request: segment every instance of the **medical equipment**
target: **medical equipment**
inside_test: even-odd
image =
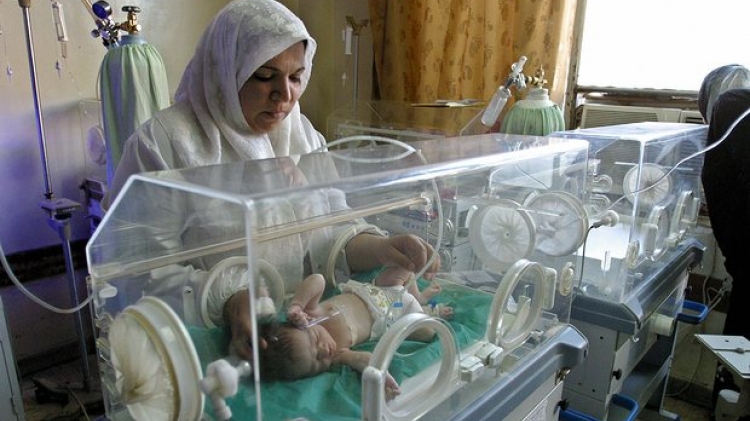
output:
[[[396,318],[380,339],[363,344],[361,349],[372,352],[370,364],[361,374],[344,367],[291,383],[262,381],[257,354],[250,363],[253,373],[239,375],[236,395],[205,394],[199,386],[212,362],[232,358],[227,327],[222,325],[223,304],[234,285],[249,284],[250,303],[258,299],[257,285],[265,282],[275,302],[275,291],[283,291],[278,311],[284,312],[307,267],[328,277],[328,293],[336,293],[337,282],[369,274],[346,273],[346,243],[360,232],[380,235],[375,227],[388,213],[413,211],[423,219],[402,229],[441,249],[442,204],[452,201],[477,207],[473,215],[486,207],[514,215],[512,229],[553,226],[559,218],[574,218],[584,196],[569,187],[585,183],[587,142],[502,135],[489,135],[411,143],[407,154],[399,144],[385,144],[302,155],[297,162],[281,158],[131,176],[87,245],[99,361],[108,417],[112,419],[138,421],[223,419],[228,407],[234,419],[308,419],[470,420],[482,417],[503,420],[556,420],[564,381],[569,369],[583,361],[587,347],[586,339],[567,323],[575,277],[575,244],[550,245],[515,254],[517,261],[497,260],[493,251],[509,239],[484,233],[495,232],[495,218],[468,216],[465,246],[472,266],[456,265],[435,275],[441,289],[436,305],[448,303],[456,310],[450,321],[423,314],[409,314]],[[422,327],[434,328],[438,337],[428,344],[404,340],[412,332]],[[400,383],[401,395],[388,401],[382,386],[387,372]],[[305,185],[290,183],[289,164],[304,177]],[[518,207],[516,199],[536,196],[538,200]],[[251,311],[250,320],[257,336],[259,315]],[[259,351],[258,337],[252,337],[253,349]],[[549,200],[551,193],[560,193],[565,198]],[[329,276],[328,261],[335,267]]]
[[[527,60],[526,56],[521,56],[518,61],[511,66],[511,71],[503,85],[501,85],[493,96],[481,117],[481,121],[484,126],[488,128],[492,127],[496,122],[501,112],[511,95],[510,87],[516,86],[519,89],[524,89],[526,85],[524,75],[522,74],[523,68]]]
[[[71,247],[71,234],[70,221],[73,213],[80,209],[80,203],[64,198],[56,198],[52,189],[51,175],[49,169],[49,159],[45,134],[43,113],[41,107],[33,39],[30,14],[31,0],[19,0],[24,22],[25,35],[29,66],[31,87],[35,113],[36,133],[39,146],[45,187],[44,198],[40,203],[40,207],[47,214],[49,226],[56,230],[62,245],[72,307],[77,309],[74,314],[74,322],[78,340],[81,364],[81,369],[83,389],[87,392],[92,392],[92,376],[88,362],[88,354],[82,316],[77,308],[80,303],[78,291],[78,284],[74,268]]]
[[[644,122],[552,133],[553,137],[584,139],[590,142],[587,183],[578,187],[588,192],[587,213],[596,218],[609,210],[619,214],[619,223],[614,227],[591,230],[588,234],[581,287],[583,293],[615,302],[625,302],[641,287],[641,283],[661,268],[660,261],[668,262],[677,251],[679,245],[688,239],[697,222],[701,198],[700,176],[704,155],[697,155],[684,162],[684,158],[690,157],[702,149],[707,133],[707,126],[681,123],[654,123]]]
[[[102,60],[99,71],[99,88],[101,99],[102,118],[106,149],[107,185],[111,182],[121,156],[124,143],[131,134],[157,111],[170,105],[166,67],[158,50],[141,36],[141,26],[138,22],[138,15],[142,10],[136,6],[124,6],[121,10],[128,13],[126,21],[119,23],[112,20],[112,7],[105,1],[97,1],[91,7],[97,18],[95,22],[98,28],[92,31],[92,36],[101,37],[107,51]]]
[[[504,116],[499,132],[511,134],[545,136],[553,132],[565,130],[564,118],[560,107],[550,99],[548,91],[543,85],[548,82],[544,78],[544,72],[541,67],[534,77],[531,83],[533,87],[526,95],[524,99],[517,101]]]
[[[739,391],[725,389],[720,391],[714,412],[715,420],[720,421],[735,421],[750,414],[750,403],[748,389],[750,378],[750,342],[744,336],[731,336],[696,334],[698,341],[715,355],[724,367],[730,371],[735,382],[739,387]]]
[[[586,212],[594,222],[584,232],[577,292],[572,304],[571,321],[590,341],[590,351],[586,362],[572,370],[565,384],[563,394],[573,408],[597,419],[617,420],[637,416],[648,419],[677,420],[679,415],[666,412],[662,408],[679,322],[698,324],[706,317],[708,309],[703,305],[685,300],[688,272],[702,260],[703,247],[694,237],[693,231],[697,223],[701,192],[700,177],[703,159],[702,151],[708,126],[676,123],[635,123],[553,133],[554,137],[586,140],[590,143],[587,182],[577,187],[587,192]],[[630,402],[629,409],[622,409],[620,402]]]

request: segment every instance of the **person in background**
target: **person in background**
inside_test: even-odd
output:
[[[743,119],[721,144],[706,152],[702,173],[702,179],[709,218],[717,244],[725,258],[724,265],[733,282],[724,334],[731,335],[743,335],[749,338],[750,330],[745,322],[743,301],[747,295],[742,293],[748,284],[750,269],[743,260],[746,255],[746,246],[750,225],[741,222],[750,214],[750,179],[749,152],[750,120]],[[723,136],[738,117],[749,108],[748,91],[750,87],[750,71],[743,66],[734,64],[720,67],[709,73],[703,81],[698,98],[700,112],[708,124],[707,146],[711,146]]]
[[[723,335],[750,337],[750,326],[747,322],[750,310],[745,301],[750,295],[750,268],[744,260],[748,257],[747,242],[750,237],[750,225],[745,220],[750,214],[750,118],[744,117],[722,142],[706,153],[701,177],[712,230],[718,246],[725,258],[724,265],[732,281]],[[738,118],[750,108],[750,70],[740,65],[730,65],[717,68],[705,77],[698,96],[700,111],[708,125],[707,146],[713,145],[723,137]],[[712,404],[715,408],[719,392],[724,389],[735,388],[730,373],[720,366],[714,385]]]
[[[186,168],[248,160],[284,157],[295,157],[324,149],[325,141],[301,112],[298,101],[310,81],[316,44],[299,18],[278,2],[271,0],[234,0],[225,6],[209,24],[184,72],[176,92],[173,105],[158,112],[141,126],[126,142],[105,202],[106,208],[117,196],[131,175],[143,172]],[[345,244],[344,255],[340,260],[347,271],[367,271],[382,265],[399,266],[416,272],[427,265],[434,250],[418,237],[410,235],[389,236],[362,222],[343,234],[300,246],[301,253],[266,253],[280,271],[302,272],[303,261],[316,252],[310,248],[336,241]],[[220,288],[217,296],[222,305],[220,311],[231,330],[231,348],[241,358],[252,361],[250,303],[246,281],[238,280]],[[439,266],[439,259],[432,259],[433,265],[425,271],[428,278]],[[168,211],[179,217],[179,209]],[[258,256],[265,257],[261,249]]]

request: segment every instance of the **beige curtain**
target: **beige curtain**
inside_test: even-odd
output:
[[[575,0],[369,0],[370,13],[375,52],[376,91],[381,99],[411,102],[427,102],[443,99],[455,100],[472,98],[488,101],[509,74],[511,65],[524,54],[528,59],[523,72],[531,77],[543,65],[552,99],[562,106],[573,44],[573,34],[576,6]],[[517,99],[524,96],[514,90]]]

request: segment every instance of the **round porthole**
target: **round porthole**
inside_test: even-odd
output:
[[[498,272],[502,272],[519,259],[526,257],[533,252],[536,242],[536,232],[533,221],[528,212],[522,209],[517,202],[502,199],[481,206],[472,217],[469,226],[469,241],[476,255],[488,269]]]
[[[208,327],[215,327],[220,324],[221,314],[210,315],[208,303],[210,294],[214,285],[218,280],[228,277],[247,277],[247,257],[243,256],[232,256],[221,261],[212,267],[205,283],[202,287],[202,292],[200,304],[201,308],[201,316],[204,324]],[[268,262],[259,258],[257,262],[259,275],[261,279],[267,287],[277,309],[282,307],[285,293],[285,288],[283,280],[279,272]]]
[[[623,181],[623,192],[628,200],[632,203],[639,201],[646,207],[662,202],[668,196],[672,186],[671,178],[667,176],[665,171],[661,166],[651,163],[645,163],[640,166],[633,166],[625,175]]]
[[[577,198],[565,192],[544,192],[532,197],[524,204],[534,221],[536,230],[536,249],[550,256],[561,256],[568,255],[576,251],[583,244],[588,226],[588,218],[586,212],[581,203]]]
[[[117,398],[126,408],[131,417],[137,421],[197,421],[201,419],[205,399],[199,385],[202,373],[198,356],[183,323],[170,307],[158,298],[146,296],[116,316],[109,328],[108,337],[111,348],[112,365],[116,375],[115,387]]]
[[[658,260],[664,253],[667,249],[668,245],[669,231],[669,216],[664,206],[654,206],[651,211],[646,222],[641,226],[644,231],[644,251],[647,257],[654,261]]]
[[[438,403],[449,397],[454,390],[454,382],[458,381],[459,367],[459,350],[451,329],[447,324],[439,319],[420,313],[411,313],[400,318],[382,335],[373,351],[369,366],[363,373],[363,416],[367,419],[383,419],[405,421],[418,418]],[[443,354],[437,371],[424,371],[429,378],[424,380],[416,392],[396,397],[392,402],[386,402],[382,381],[400,345],[415,331],[424,328],[435,329]]]
[[[522,259],[514,264],[504,275],[493,298],[487,329],[488,341],[499,346],[506,352],[511,351],[525,342],[538,322],[545,299],[545,284],[547,277],[544,269],[541,264]]]

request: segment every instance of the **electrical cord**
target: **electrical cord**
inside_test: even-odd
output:
[[[732,123],[721,137],[715,142],[698,151],[695,152],[680,160],[654,182],[644,188],[625,194],[610,204],[606,210],[612,209],[617,204],[628,196],[633,196],[645,192],[658,185],[663,180],[668,177],[678,168],[684,163],[694,158],[714,149],[724,142],[742,120],[750,114],[750,108],[748,108]]]
[[[0,259],[5,270],[11,280],[20,291],[35,303],[50,311],[61,314],[72,314],[78,312],[89,304],[93,297],[92,294],[76,307],[64,309],[53,306],[35,295],[25,287],[23,285],[17,278],[13,272],[7,260],[6,255],[1,242],[0,245]]]

